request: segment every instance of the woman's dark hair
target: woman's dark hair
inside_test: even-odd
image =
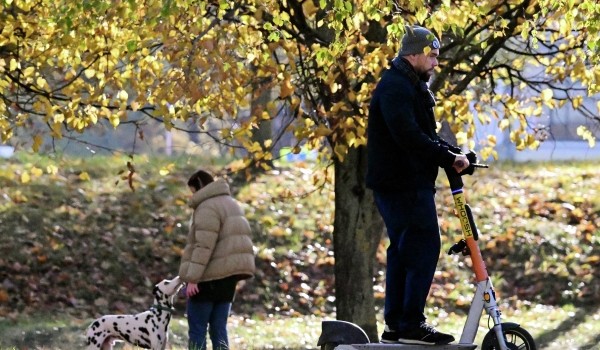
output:
[[[199,190],[208,184],[214,181],[213,177],[210,174],[203,170],[199,170],[193,174],[189,179],[187,183],[188,187],[193,187],[197,192]]]

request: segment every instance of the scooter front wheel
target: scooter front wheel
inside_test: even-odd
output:
[[[536,346],[532,336],[524,329],[518,325],[513,323],[503,323],[502,328],[506,344],[509,350],[536,350]],[[492,328],[485,336],[481,348],[483,350],[500,350],[497,339],[496,334]]]

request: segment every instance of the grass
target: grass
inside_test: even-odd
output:
[[[562,308],[540,305],[532,305],[522,310],[507,309],[502,320],[509,322],[516,322],[532,334],[540,350],[598,349],[600,338],[600,311],[599,307],[579,308],[568,306]],[[320,324],[325,318],[311,316],[281,317],[273,315],[248,318],[237,315],[231,315],[228,325],[231,349],[266,350],[284,350],[317,349],[317,341],[320,334]],[[84,333],[89,321],[57,316],[37,317],[12,322],[0,321],[0,350],[13,349],[61,350],[82,348],[84,343]],[[169,350],[185,350],[187,339],[187,322],[181,314],[173,318],[170,327]],[[459,338],[465,319],[465,315],[437,313],[439,317],[435,319],[440,330],[447,331]],[[487,331],[487,317],[483,316],[481,320],[475,344],[480,344]],[[118,343],[116,349],[137,349],[124,343]],[[430,309],[429,314],[435,313]]]
[[[0,163],[0,349],[41,350],[82,348],[85,329],[92,319],[102,314],[140,312],[149,307],[148,288],[177,268],[179,249],[184,243],[187,217],[185,179],[199,164],[188,159],[136,159],[133,193],[126,182],[126,159],[97,157],[84,160],[54,160],[41,157],[25,157]],[[535,337],[539,349],[595,349],[600,341],[600,178],[600,165],[589,163],[529,164],[495,164],[491,169],[465,180],[467,197],[482,235],[483,254],[500,298],[505,321],[518,322]],[[232,187],[252,225],[257,254],[258,277],[241,288],[229,323],[232,349],[315,349],[322,320],[334,318],[332,246],[333,195],[329,184],[320,190],[313,180],[323,177],[300,163],[293,168],[280,168],[248,182],[236,178]],[[471,274],[463,257],[441,254],[427,313],[440,329],[459,336],[472,294]],[[458,239],[458,221],[452,213],[452,202],[441,174],[438,201],[444,251]],[[182,301],[171,325],[170,350],[185,349],[187,338]],[[377,256],[375,288],[378,308],[382,306],[385,239]],[[487,317],[483,317],[476,342],[480,343],[487,329]],[[45,171],[52,165],[58,166],[55,174]],[[109,291],[104,286],[120,286]],[[122,343],[120,349],[132,349]]]

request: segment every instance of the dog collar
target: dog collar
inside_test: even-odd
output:
[[[167,307],[160,305],[156,304],[151,306],[151,309],[161,310],[162,311],[173,312],[174,310],[175,309],[171,307]]]

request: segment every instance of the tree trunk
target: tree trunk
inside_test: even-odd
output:
[[[253,86],[251,102],[251,114],[256,116],[262,114],[264,110],[271,114],[275,111],[269,111],[268,106],[269,102],[275,99],[274,94],[272,89],[261,85],[263,83],[257,82],[253,82],[252,86]],[[263,146],[266,140],[272,139],[272,119],[257,119],[257,128],[253,130],[252,141],[256,141]],[[252,169],[255,174],[264,172],[263,167],[256,167]],[[272,160],[263,160],[260,161],[272,167],[273,165]],[[256,67],[252,66],[252,70],[256,73]]]
[[[334,241],[335,267],[336,311],[338,319],[355,323],[365,331],[372,342],[378,341],[373,288],[375,255],[383,229],[383,222],[374,203],[372,192],[365,187],[366,161],[366,146],[351,149],[343,162],[335,161],[335,217],[333,237]]]

